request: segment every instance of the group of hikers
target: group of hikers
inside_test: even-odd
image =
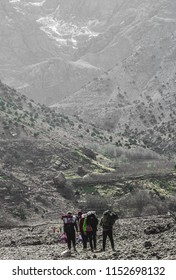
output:
[[[115,222],[118,218],[118,215],[113,212],[109,210],[106,210],[101,218],[99,223],[99,221],[95,211],[90,211],[84,214],[80,211],[79,210],[77,215],[72,215],[74,214],[70,211],[65,215],[62,218],[64,226],[64,233],[66,234],[66,238],[68,249],[71,250],[72,245],[75,252],[76,250],[76,233],[78,234],[79,233],[81,237],[84,251],[85,249],[86,251],[87,247],[88,242],[90,244],[90,248],[92,252],[97,249],[97,232],[98,226],[99,224],[102,228],[102,234],[103,238],[102,251],[105,251],[107,237],[110,237],[109,238],[111,245],[112,250],[115,251],[113,235],[113,226]]]

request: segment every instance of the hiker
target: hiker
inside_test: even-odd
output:
[[[113,232],[113,226],[115,222],[118,218],[117,214],[114,213],[109,210],[106,210],[103,214],[103,215],[100,221],[100,226],[102,226],[103,230],[103,249],[101,250],[105,251],[107,237],[109,237],[111,245],[113,251],[115,251],[114,245]]]
[[[87,249],[87,234],[84,232],[83,227],[84,221],[86,217],[85,213],[84,215],[83,213],[79,219],[79,229],[82,239],[83,245],[83,249]]]
[[[95,214],[95,211],[90,211],[89,213],[88,211],[86,218],[85,218],[83,226],[84,234],[86,234],[87,238],[88,242],[89,240],[91,250],[93,253],[93,250],[96,250],[96,234],[97,230],[98,220]]]
[[[96,246],[97,240],[96,241],[97,231],[98,223],[98,219],[96,215],[96,212],[94,211],[90,212],[92,211],[88,212],[88,218],[87,216],[88,220],[87,223],[90,224],[93,230],[92,232],[93,246],[94,250],[96,250]],[[90,219],[90,223],[89,221]]]
[[[81,210],[79,210],[77,216],[76,215],[76,219],[78,223],[78,226],[82,217],[82,213],[83,214]]]
[[[71,250],[71,245],[73,244],[74,251],[76,251],[76,242],[75,229],[77,233],[78,231],[78,226],[77,228],[76,218],[73,216],[71,211],[70,210],[67,214],[67,215],[62,216],[62,219],[64,223],[64,233],[65,233],[67,237],[67,241],[68,249]]]

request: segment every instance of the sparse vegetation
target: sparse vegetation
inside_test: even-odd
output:
[[[129,193],[120,199],[119,204],[120,211],[122,216],[147,216],[167,214],[168,210],[175,211],[176,207],[175,206],[176,197],[175,196],[167,197],[162,196],[164,197],[158,196],[156,192],[145,190],[140,190]]]
[[[96,211],[97,215],[98,214],[104,213],[102,212],[104,211],[111,208],[111,207],[108,203],[106,199],[102,197],[97,194],[90,194],[86,196],[86,202],[84,206],[85,207],[87,211],[93,210]]]
[[[19,217],[22,221],[26,220],[26,215],[25,211],[23,207],[19,207],[15,209],[14,209],[12,214],[13,214],[14,217]]]

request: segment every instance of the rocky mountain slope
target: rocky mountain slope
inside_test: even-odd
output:
[[[112,156],[108,153],[108,149],[113,147],[112,138],[108,138],[109,134],[85,122],[77,117],[69,117],[43,105],[37,104],[20,93],[0,82],[0,131],[1,135],[0,146],[0,203],[1,207],[0,222],[1,226],[0,231],[1,240],[0,245],[1,259],[63,259],[61,254],[66,248],[66,244],[61,243],[62,224],[61,215],[70,209],[76,214],[79,208],[85,211],[95,209],[99,217],[105,209],[112,208],[119,213],[120,220],[116,225],[114,234],[117,251],[112,253],[108,243],[107,252],[100,252],[102,244],[102,233],[100,227],[98,233],[98,243],[97,250],[93,253],[88,250],[83,252],[81,243],[77,245],[77,252],[71,254],[70,259],[175,259],[175,251],[172,241],[175,237],[175,224],[173,219],[167,211],[175,212],[175,176],[174,167],[172,163],[136,143],[132,143],[126,139],[118,139],[121,151],[116,166]],[[99,144],[99,151],[87,148],[91,145]],[[129,216],[142,216],[142,218],[129,218]],[[145,218],[149,215],[158,215],[151,218]],[[107,149],[103,156],[103,147]],[[141,152],[142,148],[143,156],[141,159]]]
[[[101,127],[122,134],[126,137],[144,141],[145,145],[160,153],[171,157],[175,157],[175,70],[174,58],[175,54],[175,2],[171,0],[161,0],[156,3],[152,1],[125,1],[91,0],[86,4],[81,1],[55,1],[7,1],[3,0],[0,5],[1,21],[0,35],[3,39],[0,48],[0,56],[1,66],[0,73],[2,81],[16,88],[36,101],[59,107],[59,111],[68,114],[76,114],[85,121],[92,122]]]
[[[174,64],[175,44],[175,10],[173,1],[158,1],[156,4],[151,1],[123,1],[123,5],[119,0],[119,5],[113,8],[113,12],[102,34],[98,36],[95,40],[91,41],[89,47],[82,49],[82,59],[104,69],[104,73],[87,84],[83,88],[64,100],[55,104],[65,112],[78,114],[82,118],[88,120],[92,120],[101,127],[143,140],[156,151],[170,155],[175,154],[175,147],[174,143],[175,135],[175,68]]]
[[[15,90],[9,87],[4,84],[0,83],[0,140],[1,144],[0,151],[0,197],[2,210],[1,215],[1,226],[8,226],[14,224],[15,219],[20,223],[27,219],[42,220],[44,216],[48,219],[65,211],[67,207],[68,199],[70,200],[70,207],[74,207],[74,191],[70,189],[61,190],[58,192],[54,185],[53,180],[60,171],[64,172],[66,177],[70,177],[76,175],[78,166],[84,163],[84,167],[91,171],[95,168],[104,171],[110,170],[108,159],[104,158],[106,163],[103,166],[100,159],[93,162],[84,153],[86,142],[83,135],[86,135],[87,141],[97,141],[85,131],[95,128],[88,125],[83,128],[83,123],[76,118],[71,119],[48,108],[44,105],[36,104],[33,100],[29,100]],[[95,158],[95,153],[88,150]],[[106,141],[100,139],[99,141]]]
[[[58,242],[58,235],[52,232],[53,225],[60,228],[60,216],[70,209],[75,213],[80,208],[85,211],[95,209],[99,216],[106,208],[112,208],[119,213],[121,231],[116,228],[115,239],[122,240],[117,253],[113,254],[108,250],[108,254],[96,252],[93,256],[89,251],[82,254],[81,247],[76,255],[72,254],[72,258],[85,259],[93,258],[108,259],[153,258],[160,259],[175,258],[175,252],[171,240],[175,239],[175,226],[167,211],[176,212],[175,203],[175,100],[175,2],[162,0],[155,3],[151,1],[91,0],[85,3],[80,0],[46,0],[40,1],[12,0],[8,1],[2,0],[0,4],[0,35],[2,39],[0,46],[0,78],[7,83],[0,82],[0,205],[1,240],[0,249],[2,258],[41,258],[60,259],[60,252],[66,247]],[[152,228],[156,226],[149,237],[144,230]],[[131,236],[125,235],[128,226]],[[157,215],[150,220],[143,217]],[[143,216],[138,220],[130,217]],[[100,235],[99,248],[101,247],[101,232]],[[146,225],[141,229],[141,223]],[[34,252],[33,245],[37,246]],[[126,239],[132,243],[126,243]]]
[[[60,234],[57,230],[54,234],[53,229],[54,226],[59,227],[59,223],[33,227],[32,232],[30,228],[22,228],[7,230],[2,230],[0,233],[1,238],[0,245],[1,259],[16,259],[20,260],[27,259],[41,259],[60,260],[64,259],[91,260],[107,260],[136,260],[158,260],[162,259],[167,260],[175,260],[176,254],[174,243],[176,229],[175,224],[172,218],[168,216],[153,216],[149,218],[142,218],[120,219],[115,225],[114,236],[116,252],[112,252],[108,239],[106,250],[105,252],[101,252],[102,246],[102,232],[100,227],[97,236],[98,245],[96,250],[92,253],[89,248],[83,251],[81,242],[77,244],[77,252],[72,252],[70,257],[62,257],[61,253],[66,250],[67,246],[60,241]]]
[[[72,60],[73,47],[63,43],[62,35],[68,37],[67,30],[71,35],[71,39],[65,40],[72,42],[72,33],[74,33],[74,26],[70,23],[66,28],[65,23],[61,23],[61,38],[58,40],[49,33],[57,27],[57,19],[53,22],[57,12],[58,2],[56,1],[39,2],[31,1],[10,1],[2,0],[0,4],[1,25],[0,30],[0,34],[2,43],[0,47],[0,57],[1,67],[0,72],[1,80],[26,94],[37,101],[45,102],[45,104],[52,104],[52,103],[77,90],[91,79],[97,76],[101,71],[96,67],[83,61],[77,62]],[[82,32],[78,30],[78,36],[81,36]],[[88,33],[86,38],[92,35]]]
[[[134,176],[154,173],[159,174],[164,174],[173,172],[174,168],[174,163],[168,161],[164,158],[146,148],[143,143],[133,142],[126,138],[118,138],[115,134],[110,135],[105,131],[101,130],[77,117],[68,117],[52,109],[28,99],[15,90],[0,82],[0,131],[1,135],[0,160],[0,196],[2,208],[1,222],[2,226],[13,225],[16,218],[19,224],[32,219],[33,221],[54,218],[60,213],[66,210],[68,201],[70,206],[74,209],[82,206],[87,207],[87,199],[90,193],[97,194],[96,198],[105,205],[102,207],[108,207],[107,203],[103,200],[104,194],[107,196],[106,184],[110,184],[109,189],[110,201],[112,202],[112,191],[110,185],[115,191],[118,186],[113,186],[118,182],[122,182],[121,191],[117,191],[120,195],[125,194],[124,189],[131,190],[130,183],[130,176]],[[174,190],[174,177],[169,176],[167,180],[168,188],[172,194]],[[61,187],[58,183],[57,176],[62,172],[65,182],[61,181]],[[161,183],[160,188],[156,187],[155,191],[159,191],[166,187]],[[125,176],[127,181],[125,182],[122,176]],[[112,143],[116,140],[116,145]]]

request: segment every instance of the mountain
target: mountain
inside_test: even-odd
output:
[[[114,191],[112,186],[118,182],[122,188],[119,194],[122,195],[129,187],[131,176],[141,175],[156,174],[162,174],[157,176],[162,179],[163,172],[167,174],[173,170],[174,164],[146,147],[143,142],[139,142],[104,131],[94,125],[86,122],[76,116],[67,116],[45,105],[37,104],[14,89],[0,82],[0,182],[0,199],[2,207],[2,213],[0,217],[2,226],[11,226],[15,223],[19,224],[26,221],[32,223],[45,221],[49,219],[57,220],[57,215],[65,212],[68,207],[73,209],[81,207],[82,203],[89,206],[85,207],[95,207],[90,205],[97,198],[96,207],[108,207],[103,198],[108,184],[109,193],[110,197]],[[174,179],[174,175],[169,175],[168,179],[171,183]],[[92,193],[97,195],[90,200],[88,195]],[[169,187],[168,192],[173,189]],[[144,183],[144,187],[149,183]]]
[[[69,201],[69,207],[74,209],[77,205],[74,192],[76,191],[69,187],[58,189],[55,187],[53,179],[62,172],[66,179],[79,176],[77,172],[78,166],[83,165],[87,172],[96,168],[101,172],[106,172],[110,170],[108,160],[104,161],[104,165],[101,164],[101,159],[93,160],[85,155],[87,154],[95,157],[94,152],[85,148],[86,143],[92,138],[91,142],[95,141],[93,137],[89,137],[86,128],[91,130],[91,126],[80,121],[76,118],[71,119],[48,108],[44,105],[37,104],[32,100],[27,99],[25,95],[22,95],[14,89],[0,82],[0,176],[0,198],[2,210],[0,218],[2,227],[7,225],[7,227],[27,221],[33,222],[53,219],[65,212]],[[102,143],[104,141],[99,139]]]
[[[175,115],[175,56],[175,2],[162,0],[155,3],[152,1],[116,1],[116,4],[109,5],[112,9],[108,17],[103,22],[103,32],[93,40],[89,42],[89,45],[79,49],[77,55],[95,66],[104,69],[104,73],[86,84],[83,88],[55,104],[64,112],[71,114],[77,114],[82,118],[88,121],[92,121],[97,125],[110,131],[114,131],[127,137],[132,137],[143,140],[149,147],[161,154],[166,154],[175,157]]]
[[[175,241],[175,223],[169,211],[176,211],[175,200],[176,174],[173,170],[173,166],[169,166],[165,160],[152,160],[146,159],[139,162],[139,158],[131,164],[121,165],[114,171],[107,165],[111,163],[111,159],[87,149],[81,143],[82,137],[75,137],[78,130],[84,131],[83,142],[89,137],[83,127],[88,125],[81,121],[71,119],[50,109],[43,105],[36,104],[14,90],[1,83],[0,88],[0,124],[1,128],[0,153],[0,203],[1,207],[0,222],[0,245],[1,259],[63,259],[62,253],[67,245],[61,242],[63,223],[60,217],[70,209],[75,215],[80,207],[85,211],[91,209],[96,210],[99,218],[103,211],[110,207],[117,211],[120,219],[116,223],[114,227],[114,236],[117,252],[111,252],[110,244],[107,242],[106,252],[101,252],[102,242],[102,228],[98,226],[97,241],[97,249],[93,253],[89,250],[83,251],[81,242],[77,244],[77,252],[71,252],[71,259],[153,259],[175,259],[175,248],[171,240]],[[65,186],[56,186],[53,179],[61,172],[65,175],[67,182]],[[87,175],[77,173],[80,166]],[[125,249],[128,245],[133,247],[130,251]],[[60,124],[55,127],[55,122]],[[102,148],[103,140],[100,144]],[[53,120],[57,118],[57,122]]]
[[[51,31],[56,28],[58,24],[56,15],[58,11],[57,1],[47,1],[40,2],[30,1],[6,1],[2,0],[0,4],[1,25],[0,30],[0,34],[2,43],[0,47],[0,57],[1,67],[0,72],[1,80],[9,85],[14,87],[37,101],[45,102],[45,104],[51,104],[69,94],[79,89],[82,85],[98,75],[102,70],[86,62],[80,60],[76,61],[72,58],[74,51],[74,36],[72,39],[72,32],[76,36],[82,36],[82,29],[68,23],[60,22],[61,34],[61,38],[54,38]],[[92,37],[91,32],[85,35],[87,39]],[[64,35],[68,39],[61,39]]]
[[[95,210],[99,218],[105,209],[112,209],[118,213],[120,220],[115,226],[114,233],[115,245],[120,240],[124,241],[118,249],[118,254],[111,252],[108,244],[106,252],[99,252],[102,246],[100,237],[102,233],[98,227],[97,248],[93,254],[89,251],[82,252],[82,245],[77,245],[78,253],[71,253],[71,259],[89,259],[93,258],[106,259],[132,259],[150,259],[154,256],[158,259],[175,258],[175,252],[171,241],[169,247],[163,247],[163,237],[167,245],[170,239],[174,240],[175,218],[175,200],[176,174],[174,170],[174,163],[148,149],[143,143],[120,137],[115,134],[110,134],[76,116],[67,116],[56,110],[30,100],[14,89],[0,82],[0,203],[1,207],[0,222],[0,234],[1,238],[0,249],[2,259],[63,259],[61,254],[66,247],[61,241],[63,224],[61,217],[70,209],[75,215],[80,208],[84,211]],[[126,252],[127,241],[135,248],[134,252]],[[127,225],[133,238],[129,240],[126,231]],[[157,239],[156,250],[148,250]],[[147,235],[150,235],[150,243],[146,243]],[[141,228],[141,222],[145,223],[145,228]],[[33,250],[34,246],[37,250]]]
[[[154,257],[158,259],[174,258],[175,254],[172,243],[169,248],[163,247],[163,235],[166,245],[174,236],[175,226],[169,213],[175,218],[175,164],[176,153],[175,146],[175,72],[175,2],[163,0],[156,1],[146,0],[91,0],[87,1],[79,0],[0,0],[0,64],[0,198],[1,212],[0,216],[1,236],[0,250],[3,258],[19,258],[19,252],[13,248],[27,248],[22,257],[59,259],[57,243],[53,253],[49,252],[58,241],[54,232],[55,225],[60,231],[62,226],[61,215],[71,209],[75,215],[80,208],[85,212],[94,209],[100,216],[106,208],[116,211],[121,219],[121,231],[115,230],[116,240],[124,240],[117,255],[101,254],[101,259],[118,258],[135,258],[148,259]],[[130,228],[133,238],[133,245],[136,249],[126,255],[126,227],[128,223],[135,226]],[[146,225],[145,234],[155,234],[151,242],[146,243],[146,236],[140,226],[142,220]],[[130,219],[125,222],[124,217],[154,216],[150,219]],[[88,252],[84,252],[83,259],[91,258]],[[135,230],[140,234],[140,242],[137,242]],[[156,251],[151,244],[157,240]],[[34,245],[37,246],[38,255],[33,251]],[[63,247],[59,245],[59,255]],[[82,254],[72,258],[82,258]],[[46,254],[41,255],[44,247]]]

